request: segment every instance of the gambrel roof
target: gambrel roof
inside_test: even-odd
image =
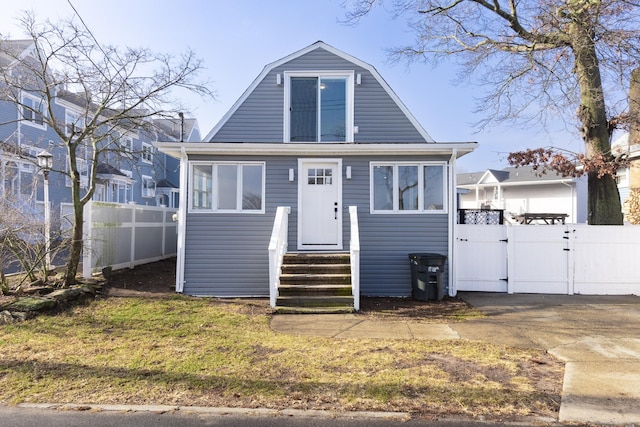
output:
[[[377,82],[392,101],[402,113],[424,141],[430,143],[436,142],[432,138],[412,114],[373,66],[323,42],[318,41],[305,48],[304,48],[265,66],[263,70],[231,108],[207,135],[204,139],[205,142],[212,142],[215,137],[230,119],[247,100],[266,77],[277,68],[317,50],[324,50],[354,65],[367,71]]]

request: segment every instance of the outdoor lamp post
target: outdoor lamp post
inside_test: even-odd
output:
[[[44,205],[45,239],[45,265],[47,270],[51,269],[50,241],[50,216],[49,193],[49,173],[53,165],[53,155],[45,150],[37,154],[38,165],[42,170],[44,178]]]

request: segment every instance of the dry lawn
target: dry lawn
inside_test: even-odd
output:
[[[0,402],[11,404],[26,402],[129,404],[148,404],[350,410],[409,411],[419,415],[455,414],[473,416],[483,415],[503,419],[519,416],[538,415],[556,417],[559,406],[563,365],[545,353],[465,341],[365,340],[300,337],[276,333],[269,329],[270,311],[266,300],[224,300],[191,298],[168,293],[172,283],[156,279],[170,273],[172,265],[162,262],[116,275],[106,296],[55,315],[43,315],[22,323],[0,326]],[[396,300],[368,300],[364,316],[393,317],[395,303],[400,316],[422,322],[421,309]],[[440,307],[440,321],[462,321],[477,314],[458,300],[448,301],[454,308]]]

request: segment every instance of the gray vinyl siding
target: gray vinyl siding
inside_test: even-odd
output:
[[[266,177],[265,214],[214,214],[188,213],[186,225],[185,279],[184,294],[225,297],[246,296],[268,296],[269,271],[267,250],[277,206],[290,206],[288,251],[297,251],[298,157],[230,157],[191,156],[190,160],[266,161]],[[369,166],[371,161],[424,161],[445,159],[429,157],[419,158],[342,157],[343,173],[346,166],[352,166],[352,179],[343,178],[343,245],[345,250],[349,250],[350,230],[349,206],[358,206],[361,247],[361,294],[371,296],[407,296],[411,294],[408,254],[414,252],[434,252],[447,255],[448,243],[448,231],[447,214],[369,214]],[[296,168],[296,178],[292,183],[288,179],[288,168]],[[313,156],[300,156],[307,159]]]
[[[343,181],[344,230],[345,248],[349,249],[350,228],[349,223],[348,206],[354,205],[358,206],[361,251],[360,262],[360,278],[361,296],[411,296],[411,280],[408,254],[416,252],[435,252],[446,256],[448,252],[448,214],[370,214],[370,162],[392,161],[441,161],[447,159],[432,157],[417,158],[387,157],[350,158],[346,156],[343,160],[343,166],[352,165],[352,179]]]
[[[297,204],[297,181],[288,182],[288,168],[297,168],[297,158],[266,158],[266,179],[265,214],[238,213],[234,214],[204,213],[188,213],[186,225],[186,241],[184,279],[184,293],[193,295],[227,297],[242,296],[269,296],[269,275],[268,248],[277,206],[291,206],[293,211]],[[265,161],[260,157],[220,157],[192,156],[189,160],[226,161]],[[290,235],[296,231],[295,212],[290,217]],[[290,248],[295,248],[295,242],[290,243]]]
[[[369,71],[323,49],[317,49],[271,70],[249,95],[217,133],[213,137],[209,142],[245,142],[266,143],[283,142],[284,110],[284,71],[327,71],[353,70],[357,74],[361,74],[361,85],[355,85],[354,94],[354,125],[360,129],[354,136],[355,142],[379,142],[384,143],[407,142],[426,142],[419,132],[372,74]],[[276,83],[276,74],[282,74],[283,82],[279,87]]]

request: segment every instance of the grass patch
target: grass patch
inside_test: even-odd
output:
[[[555,415],[559,406],[561,371],[556,382],[545,364],[556,363],[543,353],[466,341],[366,340],[290,336],[270,331],[268,314],[251,314],[248,302],[173,296],[169,298],[107,298],[52,316],[41,316],[25,322],[0,326],[0,400],[6,403],[33,402],[127,404],[152,404],[317,409],[410,411],[418,413],[510,416],[535,414]]]

